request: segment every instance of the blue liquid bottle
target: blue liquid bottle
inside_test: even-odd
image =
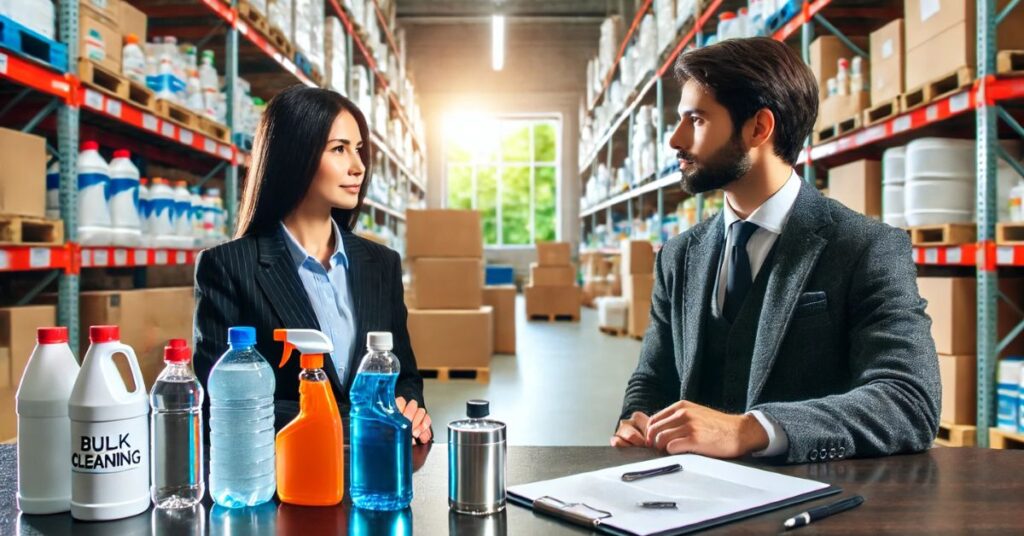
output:
[[[367,338],[368,352],[363,358],[350,391],[351,463],[350,497],[357,508],[392,511],[406,508],[412,499],[411,423],[401,413],[395,405],[395,387],[400,368],[399,361],[392,353],[392,334],[387,332],[369,332]]]
[[[217,505],[232,508],[240,508],[262,504],[272,498],[276,489],[275,460],[274,393],[276,385],[274,371],[254,347],[256,340],[255,329],[251,327],[231,327],[229,331],[229,349],[218,361],[211,371],[208,383],[211,406],[210,417],[210,495]]]

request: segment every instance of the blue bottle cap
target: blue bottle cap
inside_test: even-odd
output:
[[[228,331],[229,343],[231,346],[242,347],[250,347],[256,344],[256,332],[254,327],[244,326],[240,327],[231,327]]]

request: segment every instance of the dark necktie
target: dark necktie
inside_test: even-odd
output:
[[[746,246],[749,240],[759,226],[753,223],[740,220],[733,223],[730,228],[732,235],[732,242],[729,257],[730,262],[727,275],[726,291],[723,309],[723,316],[730,324],[734,322],[752,285],[752,271]]]

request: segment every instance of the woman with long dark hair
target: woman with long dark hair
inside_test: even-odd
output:
[[[424,407],[422,382],[407,332],[400,257],[396,252],[352,233],[370,182],[371,154],[366,116],[348,99],[330,90],[293,86],[272,98],[255,133],[252,161],[246,179],[234,240],[203,252],[196,263],[195,370],[204,387],[214,364],[227,347],[227,329],[233,326],[255,326],[257,333],[257,349],[276,370],[275,425],[278,430],[298,414],[299,362],[293,358],[284,368],[277,367],[283,346],[272,338],[274,328],[319,329],[333,341],[334,350],[323,362],[344,419],[348,417],[349,392],[369,331],[390,331],[393,335],[394,351],[402,366],[396,389],[397,405],[413,425],[413,439],[424,444],[432,439],[431,420]]]

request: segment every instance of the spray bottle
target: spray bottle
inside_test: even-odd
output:
[[[343,460],[344,436],[340,414],[327,376],[323,369],[323,354],[333,352],[333,344],[321,331],[302,329],[276,329],[273,340],[285,342],[280,367],[285,367],[294,349],[300,351],[299,415],[276,435],[278,499],[286,503],[308,506],[330,506],[340,503],[344,495],[344,469]]]

